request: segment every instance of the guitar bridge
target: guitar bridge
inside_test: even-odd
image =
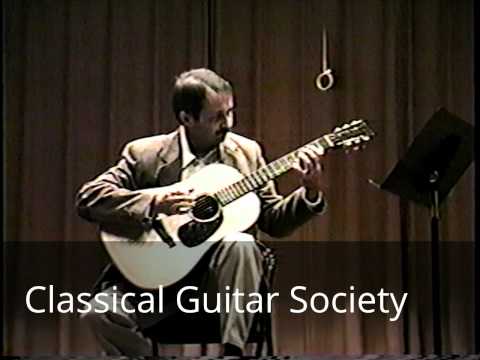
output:
[[[165,228],[162,221],[157,219],[155,219],[152,224],[154,229],[158,234],[162,240],[164,242],[171,248],[175,246],[177,246],[176,245],[173,239],[168,233]]]

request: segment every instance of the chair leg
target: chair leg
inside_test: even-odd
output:
[[[152,345],[152,355],[153,357],[157,357],[159,356],[158,343],[152,338],[150,338]]]
[[[271,314],[267,314],[266,327],[265,332],[266,336],[267,352],[267,356],[273,356],[274,354],[273,334],[272,333],[272,318]]]
[[[272,327],[272,317],[270,313],[260,315],[261,319],[260,330],[263,336],[261,338],[257,343],[256,351],[254,356],[258,357],[262,356],[263,346],[266,342],[266,356],[273,356],[274,354],[273,340]]]
[[[264,340],[263,338],[259,340],[256,345],[255,357],[258,358],[262,356],[262,353]]]

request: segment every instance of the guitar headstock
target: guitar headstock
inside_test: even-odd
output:
[[[369,141],[375,136],[374,132],[363,119],[356,119],[339,127],[335,128],[331,134],[329,135],[329,139],[333,142],[335,147],[342,147],[346,149],[352,148],[356,151],[362,145]]]

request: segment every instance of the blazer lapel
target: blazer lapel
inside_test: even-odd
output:
[[[167,186],[180,181],[181,165],[181,161],[178,128],[177,130],[169,134],[157,156],[159,163],[158,172],[156,176],[158,186]]]

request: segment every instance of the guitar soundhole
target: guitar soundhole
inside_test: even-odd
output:
[[[211,196],[203,195],[196,200],[195,204],[191,210],[191,214],[197,222],[208,222],[212,221],[218,217],[220,213],[220,206],[215,198]]]

